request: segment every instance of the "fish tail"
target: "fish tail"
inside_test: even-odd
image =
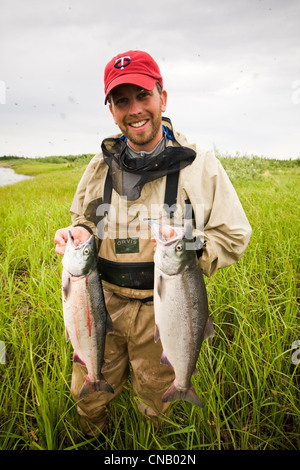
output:
[[[191,403],[203,409],[203,405],[201,400],[197,394],[193,386],[191,384],[191,387],[187,390],[181,390],[176,388],[175,382],[173,382],[169,388],[164,394],[162,397],[162,401],[165,402],[169,402],[178,400],[182,399]]]
[[[87,377],[81,389],[79,396],[81,398],[91,393],[96,392],[102,391],[108,393],[114,393],[114,391],[110,384],[106,381],[103,375],[101,375],[101,377],[99,381],[93,382],[90,381],[89,377]]]

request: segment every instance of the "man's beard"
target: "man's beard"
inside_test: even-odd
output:
[[[146,145],[152,141],[154,139],[161,128],[162,122],[161,114],[155,118],[149,119],[152,127],[149,135],[147,131],[141,132],[139,136],[135,131],[131,132],[129,125],[123,126],[119,126],[125,137],[131,142],[136,145],[141,146]]]

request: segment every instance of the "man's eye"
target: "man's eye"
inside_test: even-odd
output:
[[[116,105],[120,105],[126,103],[127,101],[127,99],[125,98],[118,98],[115,102]]]
[[[139,94],[139,98],[142,99],[146,98],[151,95],[150,94],[149,92],[148,92],[143,92]]]

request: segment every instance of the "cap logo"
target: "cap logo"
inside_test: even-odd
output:
[[[129,65],[131,61],[130,56],[125,56],[116,60],[114,66],[115,68],[123,70],[124,68],[125,67]]]

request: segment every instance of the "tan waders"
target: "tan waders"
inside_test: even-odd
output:
[[[71,391],[73,398],[77,403],[77,407],[83,431],[88,435],[98,434],[97,428],[103,430],[109,418],[107,405],[113,399],[120,394],[128,378],[131,364],[133,391],[139,410],[151,419],[157,425],[160,414],[165,414],[171,403],[163,403],[160,398],[174,380],[174,372],[170,367],[160,364],[162,349],[161,342],[154,343],[154,317],[153,302],[132,299],[106,291],[105,296],[107,309],[113,321],[114,331],[106,336],[105,361],[102,371],[105,378],[114,390],[114,394],[102,392],[95,392],[83,398],[79,398],[79,394],[87,374],[86,368],[78,363],[73,364]]]

